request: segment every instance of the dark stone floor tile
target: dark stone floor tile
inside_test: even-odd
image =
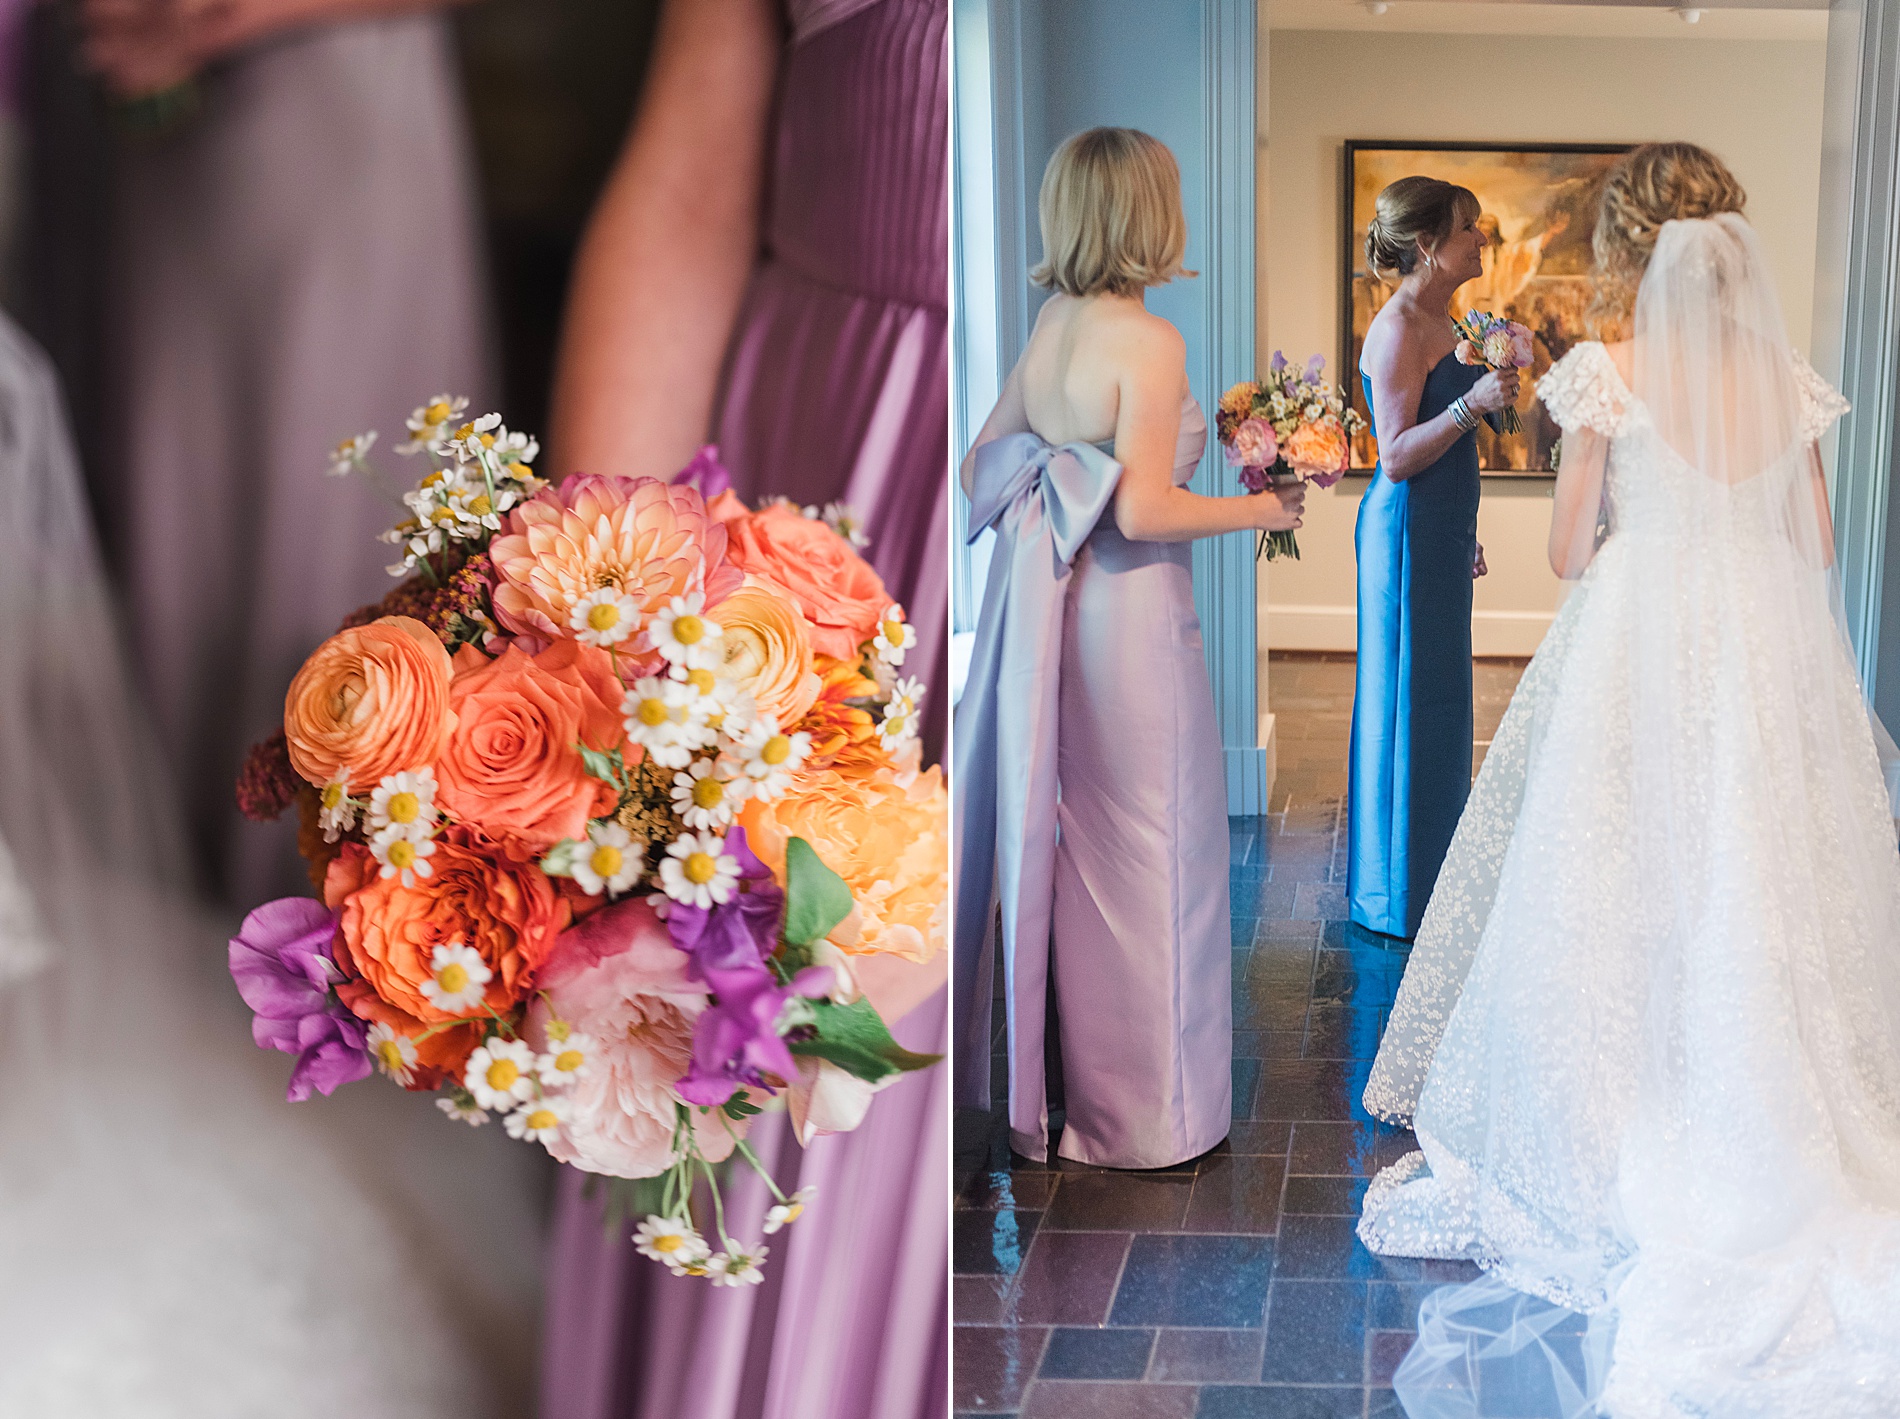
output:
[[[1313,1384],[1361,1384],[1364,1364],[1366,1288],[1364,1282],[1283,1280],[1276,1278],[1271,1290],[1262,1373],[1262,1381]]]
[[[1303,1059],[1296,1061],[1266,1061],[1255,1100],[1255,1116],[1301,1120],[1347,1120],[1364,1116],[1359,1098],[1370,1071],[1370,1061],[1326,1059]]]
[[[1164,1329],[1158,1332],[1147,1376],[1152,1381],[1197,1382],[1246,1382],[1256,1379],[1260,1370],[1264,1332],[1259,1329],[1234,1330]]]
[[[984,1169],[976,1173],[960,1195],[957,1206],[984,1210],[1023,1209],[1038,1212],[1046,1208],[1055,1188],[1056,1176],[1050,1173],[1013,1171],[1006,1169]]]
[[[1045,1233],[1041,1234],[1029,1252],[1015,1287],[1006,1300],[1005,1318],[1020,1324],[1100,1325],[1106,1320],[1131,1239],[1127,1233]]]
[[[1373,1176],[1381,1165],[1378,1160],[1380,1126],[1368,1121],[1337,1121],[1303,1120],[1295,1123],[1290,1148],[1289,1172],[1293,1174]]]
[[[1285,1167],[1283,1158],[1228,1154],[1208,1161],[1197,1175],[1182,1229],[1192,1232],[1272,1234],[1277,1228]]]
[[[1355,1235],[1356,1217],[1289,1215],[1282,1217],[1276,1245],[1276,1278],[1417,1280],[1421,1264],[1416,1259],[1379,1257],[1368,1251]]]
[[[1289,1214],[1341,1215],[1358,1217],[1367,1184],[1367,1179],[1353,1177],[1300,1176],[1288,1179],[1282,1210]]]
[[[1366,960],[1389,960],[1401,967],[1409,956],[1412,943],[1408,940],[1374,931],[1348,919],[1329,919],[1322,934],[1322,945],[1331,948],[1350,949]]]
[[[1021,1419],[1193,1419],[1198,1392],[1190,1386],[1039,1379],[1030,1389]]]
[[[1253,1236],[1136,1235],[1110,1314],[1110,1324],[1214,1327],[1228,1330],[1261,1325],[1274,1254],[1273,1239]]]
[[[1476,1280],[1483,1272],[1474,1262],[1454,1260],[1426,1259],[1420,1262],[1420,1281],[1436,1284],[1463,1284]]]
[[[1204,1387],[1195,1419],[1360,1419],[1364,1392],[1358,1387],[1291,1385],[1263,1385],[1244,1387]]]
[[[994,1211],[962,1210],[952,1214],[953,1272],[962,1275],[985,1274],[1011,1275],[1017,1271],[1038,1227],[1041,1213],[1011,1209]]]
[[[1289,915],[1293,907],[1296,883],[1272,883],[1268,870],[1263,866],[1236,869],[1230,873],[1230,909],[1234,920],[1254,921],[1264,917]]]
[[[1339,954],[1322,949],[1311,984],[1311,996],[1315,1006],[1339,1005],[1362,1009],[1389,1009],[1396,997],[1403,973],[1395,969],[1376,969],[1357,966],[1342,967],[1330,964],[1325,958]]]
[[[1411,1331],[1416,1329],[1419,1304],[1438,1286],[1429,1282],[1375,1282],[1370,1285],[1367,1318],[1368,1327],[1373,1330],[1390,1330]]]
[[[1244,1057],[1237,1054],[1231,1061],[1232,1075],[1232,1117],[1245,1118],[1251,1115],[1261,1073],[1261,1059]]]
[[[1008,1278],[996,1275],[954,1276],[952,1315],[955,1324],[998,1324],[1003,1318],[1003,1298],[1008,1286]]]
[[[1279,820],[1279,832],[1288,836],[1330,836],[1336,832],[1339,816],[1338,804],[1322,803],[1298,807],[1283,815]]]
[[[1391,1389],[1372,1389],[1367,1392],[1366,1419],[1407,1419],[1396,1394]]]
[[[1371,1330],[1367,1335],[1365,1355],[1365,1379],[1367,1384],[1381,1387],[1389,1385],[1395,1372],[1416,1340],[1415,1334],[1408,1330]]]
[[[1144,1329],[1063,1328],[1052,1331],[1038,1374],[1046,1379],[1139,1380],[1146,1375],[1156,1332]]]
[[[1244,866],[1255,856],[1260,837],[1257,829],[1239,827],[1237,820],[1230,819],[1230,866]]]
[[[1268,1121],[1246,1120],[1232,1123],[1227,1141],[1229,1151],[1237,1155],[1272,1155],[1285,1156],[1288,1150],[1293,1126],[1289,1121]]]
[[[1340,919],[1347,917],[1346,893],[1343,885],[1302,880],[1296,893],[1293,916],[1321,921]]]
[[[1302,1052],[1304,1058],[1329,1061],[1371,1061],[1376,1055],[1388,1012],[1384,1006],[1365,1008],[1351,1006],[1315,1005],[1309,1008]]]
[[[1043,1226],[1052,1231],[1170,1231],[1180,1226],[1193,1185],[1192,1173],[1162,1172],[1078,1171],[1065,1173],[1050,1209],[1043,1216]]]
[[[1281,916],[1283,917],[1262,917],[1257,922],[1251,939],[1256,946],[1267,945],[1298,947],[1303,951],[1310,967],[1312,951],[1317,948],[1321,923],[1315,920]],[[1308,981],[1302,980],[1300,986],[1303,993]]]
[[[1292,1060],[1300,1057],[1304,1039],[1304,1029],[1295,1028],[1286,1030],[1254,1029],[1235,1032],[1235,1056],[1262,1059]]]
[[[1042,1354],[1048,1331],[1036,1328],[958,1326],[953,1329],[953,1407],[960,1412],[997,1413],[1016,1410]]]

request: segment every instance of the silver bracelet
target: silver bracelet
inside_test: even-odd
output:
[[[1449,410],[1456,424],[1462,431],[1469,432],[1475,430],[1479,424],[1479,417],[1470,407],[1465,397],[1461,396],[1454,400]]]

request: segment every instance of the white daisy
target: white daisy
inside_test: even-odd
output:
[[[372,430],[341,441],[333,451],[328,473],[334,477],[346,477],[361,466],[377,438],[377,432]]]
[[[744,1285],[760,1285],[764,1279],[761,1269],[770,1249],[762,1244],[749,1252],[736,1246],[728,1253],[718,1253],[707,1259],[706,1269],[716,1287],[738,1287]]]
[[[649,1215],[640,1224],[633,1236],[634,1247],[642,1255],[667,1265],[678,1275],[700,1266],[710,1254],[710,1247],[688,1219]]]
[[[625,827],[610,818],[589,822],[587,843],[575,845],[567,864],[573,880],[589,895],[618,895],[635,885],[645,869],[645,845],[636,842]]]
[[[492,971],[473,948],[459,941],[436,946],[431,957],[431,977],[420,984],[421,993],[432,1006],[450,1015],[465,1015],[479,1010],[484,1000],[486,984],[492,979]]]
[[[815,1194],[817,1188],[809,1186],[798,1190],[783,1202],[768,1209],[762,1231],[768,1235],[774,1234],[783,1227],[797,1220],[807,1204]]]
[[[704,595],[698,591],[684,596],[673,597],[665,608],[656,613],[646,629],[643,639],[646,645],[657,651],[670,663],[687,667],[712,669],[721,662],[720,641],[723,635],[722,626],[704,614]]]
[[[674,810],[689,828],[723,830],[731,823],[738,808],[744,801],[750,786],[741,765],[723,754],[717,758],[698,758],[684,771],[675,774],[671,796]]]
[[[450,1118],[477,1127],[489,1121],[489,1114],[464,1096],[448,1095],[436,1098],[436,1106]]]
[[[353,829],[356,825],[361,806],[360,802],[349,797],[347,783],[337,780],[324,785],[320,797],[319,823],[325,842],[335,843],[343,832]]]
[[[708,707],[695,689],[678,682],[648,675],[636,681],[623,699],[624,723],[629,739],[645,748],[647,755],[662,767],[684,769],[707,731],[706,718]]]
[[[547,1049],[537,1058],[537,1071],[544,1088],[558,1089],[586,1076],[592,1065],[597,1044],[593,1037],[585,1033],[567,1028],[562,1036],[557,1039],[550,1026]]]
[[[367,1033],[367,1046],[371,1059],[379,1071],[405,1087],[412,1083],[418,1059],[415,1043],[409,1036],[397,1032],[384,1023],[379,1022],[371,1025]]]
[[[501,427],[501,414],[491,412],[461,425],[445,438],[440,440],[434,450],[444,456],[452,455],[472,463],[479,462],[483,452],[495,442],[496,435],[490,432]]]
[[[760,714],[737,747],[745,773],[752,781],[752,796],[766,800],[775,798],[789,789],[793,776],[810,753],[811,735],[805,731],[783,734],[773,716]]]
[[[892,604],[885,612],[879,623],[878,632],[872,643],[879,659],[892,666],[901,666],[909,649],[917,643],[915,629],[904,621],[902,607]]]
[[[736,889],[739,868],[738,859],[725,852],[724,837],[714,833],[697,834],[688,831],[670,844],[661,865],[662,887],[669,897],[684,904],[706,909],[730,900]]]
[[[675,665],[668,672],[669,678],[682,687],[682,693],[689,691],[689,707],[703,719],[708,732],[701,734],[695,747],[711,747],[722,735],[735,740],[743,736],[756,716],[756,703],[750,691],[734,680],[703,667],[691,668]]]
[[[404,888],[414,887],[416,876],[430,877],[434,871],[426,859],[436,851],[434,842],[426,839],[418,841],[411,838],[407,828],[400,824],[391,824],[371,838],[369,846],[372,855],[382,866],[379,876],[384,879],[399,875]]]
[[[498,463],[510,476],[525,479],[533,477],[531,464],[538,455],[539,445],[535,439],[523,432],[499,430],[491,446],[491,451]]]
[[[524,1042],[493,1037],[469,1055],[463,1082],[477,1104],[483,1108],[506,1109],[534,1095],[536,1078],[534,1051]]]
[[[600,588],[575,603],[570,616],[569,628],[576,632],[576,638],[584,643],[604,648],[620,643],[639,629],[640,611],[637,603],[613,586]]]
[[[446,426],[461,416],[468,406],[468,399],[443,393],[438,395],[427,404],[416,408],[405,422],[412,437],[406,443],[397,446],[396,451],[402,454],[414,454],[428,447],[440,438]]]
[[[554,1140],[562,1123],[568,1119],[571,1109],[568,1101],[564,1098],[545,1096],[526,1102],[505,1117],[505,1127],[510,1137],[548,1144]]]
[[[421,841],[431,836],[437,815],[433,800],[438,787],[432,767],[414,771],[405,771],[386,776],[372,792],[368,803],[367,826],[370,832],[377,833],[393,828],[412,841]]]
[[[806,516],[821,520],[834,532],[855,549],[862,550],[870,545],[870,539],[862,532],[860,521],[849,506],[841,502],[834,501],[825,505],[822,509],[811,507],[804,509]]]
[[[920,680],[912,678],[897,681],[878,728],[881,741],[886,751],[893,751],[917,734],[917,707],[926,689]]]

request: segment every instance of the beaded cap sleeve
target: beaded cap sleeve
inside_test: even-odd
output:
[[[1835,421],[1847,413],[1851,407],[1847,400],[1823,377],[1817,372],[1799,350],[1791,350],[1792,361],[1801,407],[1801,434],[1804,441],[1815,441],[1825,434]]]
[[[1537,395],[1555,421],[1564,431],[1587,428],[1611,438],[1620,430],[1630,398],[1604,345],[1595,341],[1579,344],[1555,363],[1537,380]]]

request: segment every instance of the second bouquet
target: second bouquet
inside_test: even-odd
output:
[[[1221,397],[1216,416],[1217,435],[1230,465],[1239,467],[1239,481],[1251,494],[1305,480],[1322,489],[1334,485],[1350,467],[1351,437],[1365,427],[1365,420],[1351,407],[1340,387],[1324,382],[1324,357],[1315,354],[1303,368],[1295,367],[1277,350],[1265,378],[1236,384]],[[1291,531],[1261,532],[1256,556],[1271,560],[1283,555],[1299,559],[1297,536]]]

